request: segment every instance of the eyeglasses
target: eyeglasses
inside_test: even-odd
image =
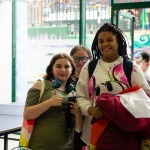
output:
[[[77,63],[81,60],[84,64],[85,63],[88,61],[89,57],[79,57],[75,56],[77,57],[73,57],[75,63]]]

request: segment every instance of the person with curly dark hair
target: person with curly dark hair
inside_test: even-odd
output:
[[[87,62],[91,60],[92,57],[91,54],[90,50],[85,46],[83,45],[77,45],[73,47],[70,52],[70,55],[73,59],[75,66],[76,70],[75,68],[75,76],[76,82],[77,82],[81,71],[83,67]],[[75,131],[74,134],[74,150],[84,150],[82,149],[86,148],[86,144],[80,139],[81,135],[82,132],[79,133]],[[83,118],[84,120],[84,117]]]
[[[121,103],[121,96],[126,93],[127,95],[130,93],[132,99],[134,95],[138,94],[140,88],[145,94],[147,99],[149,99],[150,93],[150,88],[139,66],[128,57],[127,50],[127,45],[124,34],[116,25],[109,23],[104,23],[97,31],[93,41],[91,50],[92,52],[93,59],[85,64],[81,71],[76,87],[77,101],[83,115],[85,116],[81,138],[86,144],[90,146],[90,150],[102,150],[106,149],[113,150],[140,150],[141,146],[141,139],[150,139],[150,119],[146,117],[137,118],[131,114],[129,110]],[[89,65],[94,60],[98,60],[95,68],[91,77],[89,77]],[[124,67],[125,62],[129,62],[128,66]],[[129,74],[129,75],[126,74],[125,67]],[[128,72],[128,68],[131,68],[131,72]]]

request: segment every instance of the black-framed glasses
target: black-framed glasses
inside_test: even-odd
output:
[[[89,57],[80,57],[74,56],[76,57],[73,57],[75,63],[77,63],[81,60],[84,64],[85,63],[88,61]]]

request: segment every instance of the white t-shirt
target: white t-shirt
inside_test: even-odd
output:
[[[95,101],[97,96],[103,92],[108,93],[117,94],[126,89],[129,88],[129,84],[126,76],[123,69],[123,58],[120,56],[118,59],[111,63],[105,62],[101,59],[99,59],[96,66],[92,76],[94,80],[90,80],[90,83],[89,81],[88,68],[89,62],[85,64],[79,76],[79,79],[76,86],[77,101],[79,105],[84,116],[85,116],[83,128],[81,139],[88,145],[90,145],[90,140],[91,122],[92,116],[89,115],[87,111],[90,106],[95,106]],[[150,94],[150,88],[139,66],[134,62],[133,63],[133,69],[131,75],[131,82],[132,86],[136,86],[137,85],[141,87],[146,93]],[[93,86],[94,85],[95,92],[93,92],[93,96],[89,94],[89,90],[91,85]]]

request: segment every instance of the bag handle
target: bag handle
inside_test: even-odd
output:
[[[42,95],[43,95],[44,91],[45,84],[44,80],[40,80],[41,82],[41,88],[40,92],[39,103],[40,103]]]

